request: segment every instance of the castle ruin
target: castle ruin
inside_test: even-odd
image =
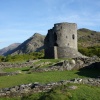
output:
[[[64,23],[60,23],[54,24],[54,27],[52,29],[48,30],[48,32],[44,41],[45,51],[45,58],[56,58],[54,59],[61,58],[73,58],[77,56],[78,55],[77,42],[77,24],[73,23],[72,23],[62,22]]]

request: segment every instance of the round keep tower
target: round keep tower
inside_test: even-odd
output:
[[[54,29],[54,43],[55,41],[54,45],[56,46],[57,45],[59,47],[67,47],[72,48],[76,50],[77,50],[77,25],[74,23],[70,23],[64,22],[66,23],[60,23],[54,24],[53,31]]]

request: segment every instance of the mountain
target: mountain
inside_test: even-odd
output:
[[[21,43],[16,43],[9,45],[9,46],[2,49],[0,49],[0,55],[9,54],[9,52],[19,46]]]
[[[43,49],[44,41],[45,36],[42,35],[38,33],[35,33],[34,35],[25,41],[16,48],[12,50],[11,50],[10,54],[12,55],[19,54],[31,53],[29,52],[39,51]],[[7,55],[6,53],[5,55]]]
[[[31,53],[29,52],[39,51],[43,49],[44,47],[44,38],[46,37],[38,33],[35,33],[34,35],[25,41],[21,44],[19,46],[19,43],[17,47],[16,45],[16,49],[12,44],[11,46],[10,44],[10,49],[9,49],[3,48],[5,49],[0,50],[0,54],[6,55],[11,54],[11,55],[20,54]],[[77,33],[78,31],[78,46],[85,47],[100,46],[100,32],[93,31],[88,29],[82,28],[83,29],[78,29]],[[9,46],[7,47],[8,48]]]
[[[78,32],[78,45],[83,47],[87,47],[100,46],[100,32],[98,32],[91,30],[83,28],[81,29],[79,29]]]

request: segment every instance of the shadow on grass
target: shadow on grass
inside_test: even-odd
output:
[[[90,65],[80,69],[79,72],[75,73],[81,76],[83,76],[93,78],[98,78],[99,77],[100,79],[100,62],[95,62],[97,63],[94,63]]]
[[[22,71],[29,71],[31,69],[29,68],[25,69],[22,69]]]

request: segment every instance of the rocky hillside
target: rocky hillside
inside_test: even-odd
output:
[[[35,33],[34,35],[25,41],[23,43],[13,50],[10,51],[10,53],[11,55],[20,54],[28,53],[36,51],[41,51],[39,50],[43,49],[44,39],[46,37],[38,33]]]
[[[100,46],[100,32],[93,31],[88,29],[82,28],[83,29],[79,29],[78,32],[78,45],[84,47],[89,47],[96,46]]]
[[[9,46],[4,48],[0,50],[0,55],[2,55],[9,54],[11,50],[12,50],[18,47],[21,43],[16,43],[9,45]]]

